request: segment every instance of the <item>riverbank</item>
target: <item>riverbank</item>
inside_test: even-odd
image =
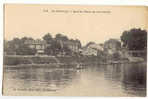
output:
[[[24,56],[14,55],[10,55],[8,56],[4,56],[4,65],[9,66],[15,66],[19,65],[19,66],[21,65],[26,66],[24,65],[31,66],[38,66],[36,65],[42,66],[59,67],[71,67],[81,65],[81,66],[101,64],[116,64],[129,63],[138,62],[142,62],[146,63],[143,61],[131,61],[127,59],[120,59],[115,61],[111,59],[105,59],[104,57],[92,56],[80,56],[82,57],[70,56],[61,57],[51,56]]]
[[[97,59],[99,58],[95,56],[85,57],[87,56],[79,57],[70,56],[68,57],[63,57],[47,56],[18,56],[10,55],[12,56],[8,55],[10,56],[4,56],[4,65],[13,65],[11,66],[16,65],[25,64],[29,65],[29,64],[33,65],[37,64],[42,65],[40,64],[46,65],[44,64],[61,65],[75,65],[79,63],[79,64],[83,63],[84,64],[95,64],[101,60],[102,59]]]

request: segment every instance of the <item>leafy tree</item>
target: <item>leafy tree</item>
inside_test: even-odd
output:
[[[53,40],[51,35],[49,34],[51,33],[47,33],[47,34],[43,36],[43,40],[45,40],[47,44],[50,44],[52,41]]]
[[[45,54],[50,55],[54,54],[53,53],[53,52],[50,46],[47,46],[44,50]]]
[[[30,40],[35,40],[33,38],[29,37],[24,37],[22,38],[21,39],[21,43],[23,43],[24,45],[25,41]]]
[[[55,56],[57,54],[62,51],[60,50],[62,49],[60,43],[55,40],[54,40],[51,45],[50,48]]]
[[[36,49],[33,49],[28,46],[24,44],[25,45],[20,45],[18,49],[16,50],[16,54],[19,55],[35,55],[36,51]]]
[[[60,43],[55,40],[53,40],[50,46],[47,46],[44,51],[45,51],[45,54],[50,55],[55,55],[61,52],[62,50]]]
[[[26,44],[24,43],[28,40],[33,40],[33,38],[24,37],[20,39],[19,42],[18,46],[16,50],[16,54],[19,55],[35,55],[36,51],[36,49],[31,48]]]
[[[19,38],[15,38],[12,40],[7,42],[7,46],[6,51],[9,52],[16,52],[17,55],[34,55],[36,53],[36,49],[33,49],[26,45],[25,42],[27,40],[34,40],[31,38],[24,37],[20,39]]]
[[[55,38],[56,40],[61,38],[63,35],[59,33],[60,34],[56,34]]]
[[[60,34],[56,34],[55,38],[56,40],[60,40],[64,41],[69,40],[68,37],[59,33]]]
[[[80,40],[76,39],[75,41],[78,43],[78,47],[81,48],[82,46]]]
[[[110,39],[104,43],[104,48],[110,49],[115,48],[116,50],[120,50],[121,48],[121,42],[116,39]]]
[[[15,53],[16,49],[18,49],[20,44],[21,44],[21,39],[17,38],[12,39],[14,40],[8,41],[9,48],[7,49],[10,51],[14,51]]]
[[[62,50],[63,51],[64,51],[66,55],[72,55],[72,51],[67,47],[69,46],[64,46]]]
[[[130,50],[141,50],[146,49],[147,45],[147,32],[148,31],[144,30],[139,29],[141,28],[137,29],[134,28],[128,31],[125,31],[122,33],[121,40],[123,43],[123,47],[125,47],[129,49]]]

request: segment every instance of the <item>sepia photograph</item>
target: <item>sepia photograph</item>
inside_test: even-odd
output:
[[[148,16],[148,6],[108,6],[86,5],[70,5],[38,4],[4,4],[4,31],[3,44],[4,48],[3,53],[3,77],[2,94],[6,96],[95,96],[118,97],[146,97],[147,90],[146,86],[147,70],[147,44]]]

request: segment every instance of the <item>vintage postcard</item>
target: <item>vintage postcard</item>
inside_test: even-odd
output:
[[[3,59],[4,57],[3,70],[3,95],[32,96],[101,96],[134,97],[146,97],[146,83],[147,61],[147,41],[148,19],[148,8],[145,6],[108,6],[86,5],[55,5],[33,4],[4,4],[4,52]]]

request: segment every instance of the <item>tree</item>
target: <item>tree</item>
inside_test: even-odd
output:
[[[51,35],[49,34],[51,33],[47,33],[47,34],[43,36],[43,40],[45,40],[47,44],[50,44],[52,41],[53,40]]]
[[[113,49],[120,50],[121,48],[121,42],[116,39],[110,39],[104,43],[104,47],[110,49],[115,48]]]
[[[11,50],[13,52],[17,51],[15,50],[18,49],[18,48],[21,43],[21,39],[17,38],[12,39],[14,40],[8,41],[8,45],[9,45],[8,49],[11,53]]]
[[[104,42],[104,47],[103,45],[104,49],[104,52],[110,54],[116,53],[116,52],[121,50],[121,42],[119,40],[115,39],[110,39]]]
[[[50,48],[52,51],[54,55],[55,55],[60,52],[61,52],[61,48],[62,50],[60,43],[55,40],[54,40],[51,45]]]
[[[56,34],[55,38],[56,40],[60,40],[64,41],[69,40],[68,37],[59,33],[60,34]]]
[[[78,43],[78,47],[81,48],[82,46],[80,40],[76,39],[75,41]]]
[[[138,29],[134,28],[128,31],[125,31],[122,33],[121,40],[123,43],[123,47],[125,47],[129,49],[130,50],[142,50],[146,49],[147,45],[147,31],[145,30],[141,30],[140,28]]]
[[[20,45],[18,49],[16,49],[16,54],[19,55],[35,55],[36,51],[36,49],[31,48],[28,46],[24,44],[25,45],[21,44],[23,45]]]
[[[47,46],[44,50],[45,54],[50,55],[54,54],[53,53],[52,48],[51,50],[51,46]]]
[[[19,39],[19,42],[16,49],[16,54],[19,55],[35,55],[36,51],[36,49],[31,48],[26,44],[24,43],[28,40],[33,40],[33,38],[24,37],[20,39]],[[15,43],[16,44],[18,43],[16,41],[18,41],[18,40],[15,40]]]
[[[14,38],[13,40],[7,41],[7,46],[5,46],[6,48],[6,52],[11,53],[12,52],[17,54],[18,55],[34,55],[36,53],[36,49],[33,49],[29,47],[29,46],[25,44],[25,41],[30,40],[34,40],[32,38],[24,37],[20,39],[18,38]]]
[[[25,41],[30,40],[35,40],[33,38],[29,37],[24,37],[22,38],[21,39],[21,43],[25,43]]]
[[[62,50],[64,52],[65,52],[66,55],[72,55],[72,50],[67,47],[69,46],[64,46]]]

